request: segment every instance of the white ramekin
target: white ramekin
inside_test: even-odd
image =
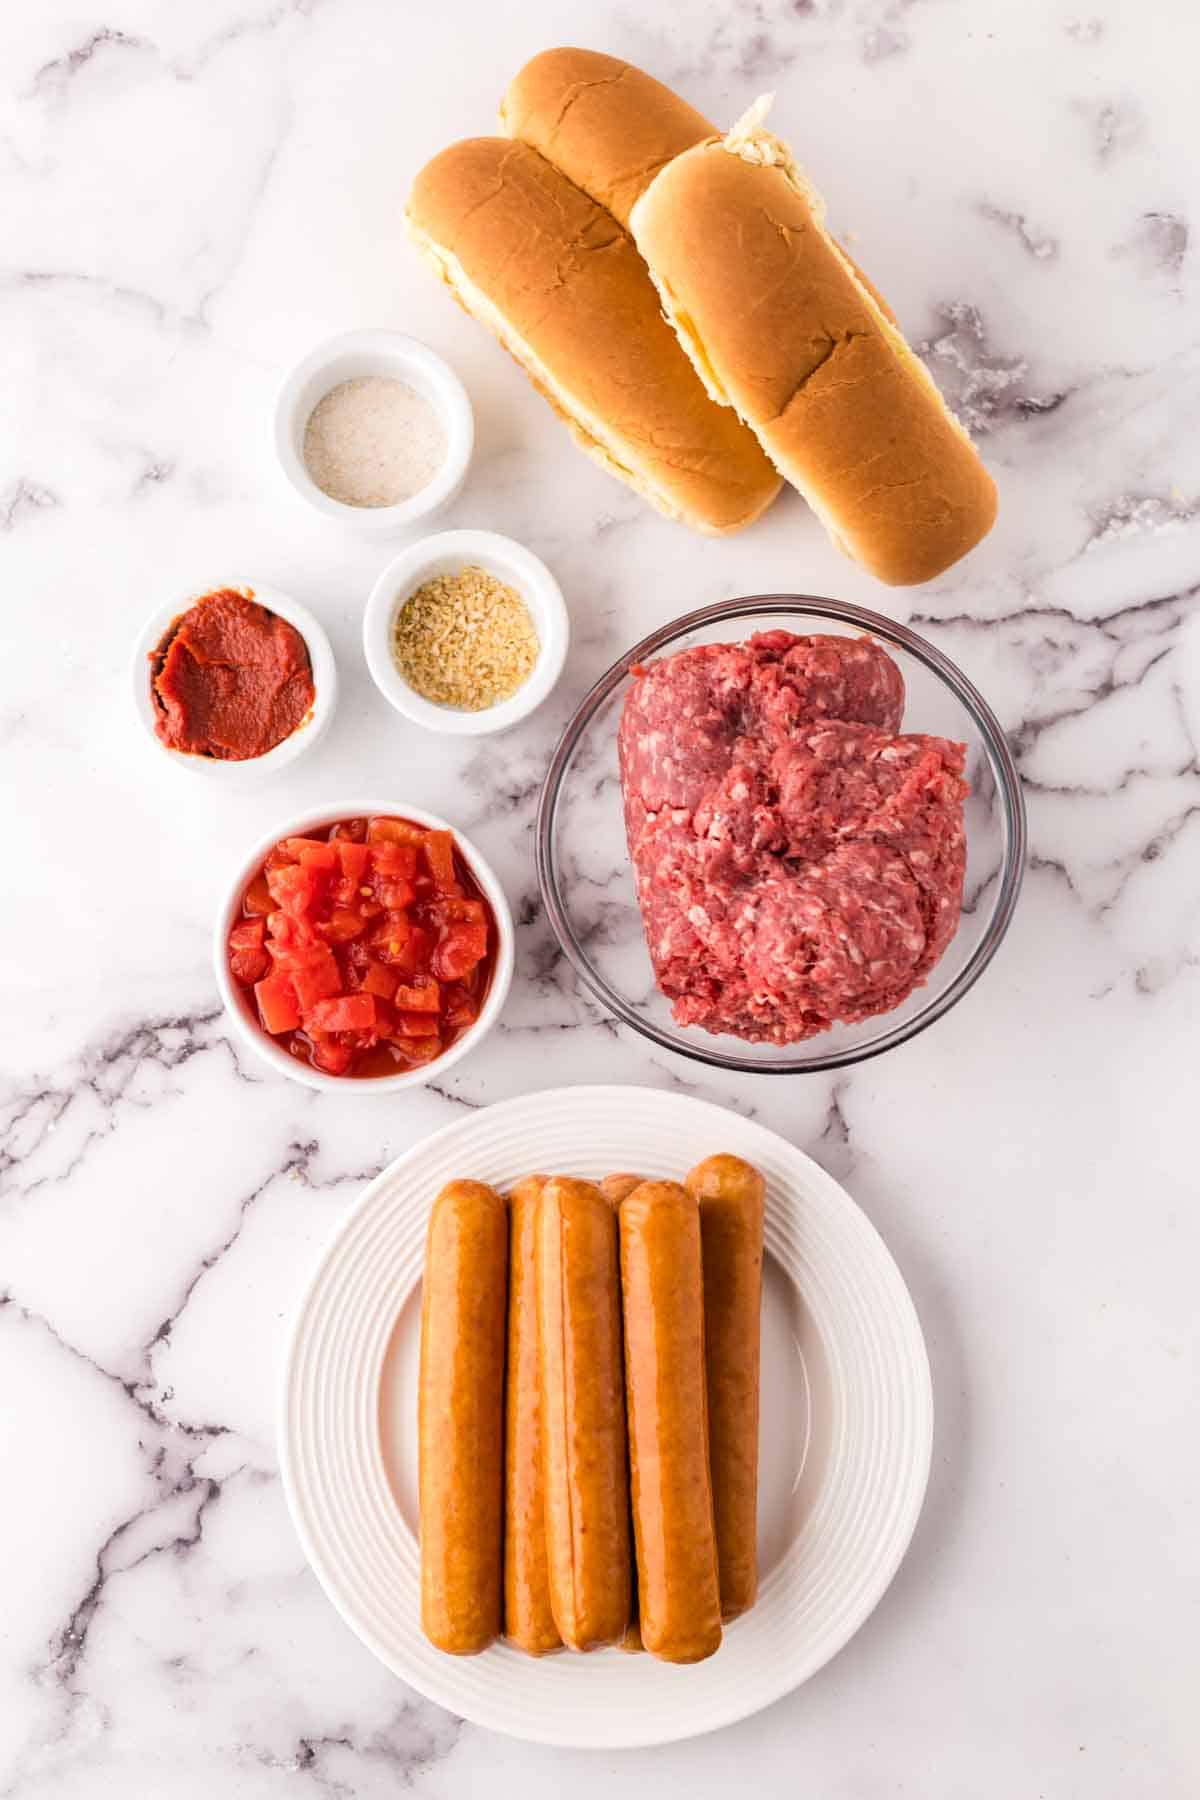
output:
[[[364,654],[373,678],[388,702],[412,722],[438,732],[471,736],[502,732],[527,717],[548,696],[561,674],[569,639],[569,621],[561,590],[546,566],[524,546],[498,533],[463,529],[426,537],[402,550],[384,569],[368,598],[363,625]],[[392,653],[393,622],[404,603],[421,584],[439,574],[455,574],[466,565],[475,565],[514,588],[526,603],[540,642],[539,656],[527,680],[509,699],[479,711],[466,711],[433,703],[415,691],[400,673]]]
[[[338,335],[320,344],[289,373],[280,389],[275,412],[275,447],[281,467],[296,492],[317,511],[352,528],[374,535],[408,528],[449,503],[461,489],[473,453],[475,419],[467,392],[456,374],[439,355],[414,338],[389,330],[365,330]],[[440,468],[423,488],[396,505],[376,507],[356,506],[331,498],[313,481],[303,459],[305,428],[314,409],[330,390],[345,381],[375,376],[391,377],[405,382],[433,406],[446,434],[446,453]]]
[[[331,1092],[362,1094],[392,1093],[438,1078],[483,1041],[498,1019],[511,986],[514,963],[514,930],[511,912],[500,881],[476,847],[443,818],[411,804],[358,799],[349,803],[330,803],[280,823],[253,846],[228,886],[216,920],[213,946],[216,981],[224,1006],[241,1040],[274,1070],[310,1088]],[[229,973],[227,958],[228,935],[239,913],[242,894],[270,850],[283,839],[344,818],[394,816],[429,829],[451,831],[456,845],[493,911],[498,940],[492,980],[479,1017],[442,1055],[414,1070],[369,1080],[327,1074],[299,1061],[282,1048],[260,1026]]]
[[[261,585],[226,581],[192,589],[159,607],[146,622],[136,641],[131,670],[134,703],[139,717],[158,753],[174,762],[177,767],[246,785],[279,772],[317,744],[331,721],[337,701],[337,676],[333,653],[325,631],[310,610],[281,591]],[[311,713],[287,738],[263,755],[239,761],[224,760],[172,749],[162,743],[155,730],[157,714],[152,696],[150,659],[173,622],[205,595],[229,589],[245,595],[292,624],[305,640],[311,664],[315,698]]]

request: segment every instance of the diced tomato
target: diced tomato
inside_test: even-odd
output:
[[[280,910],[268,917],[268,940],[267,947],[277,966],[291,971],[323,959],[327,952],[327,947],[317,935],[312,925],[304,918],[294,918]]]
[[[367,822],[367,840],[372,846],[387,841],[399,844],[420,846],[426,835],[424,829],[406,821],[388,817],[373,817]]]
[[[419,985],[398,985],[393,996],[394,1003],[397,1008],[428,1013],[440,1010],[441,1002],[441,990],[436,980]]]
[[[403,1039],[422,1038],[430,1035],[430,1025],[431,1021],[429,1012],[399,1011],[395,1013],[394,1027],[389,1035]]]
[[[434,908],[438,917],[447,923],[486,923],[487,913],[483,901],[447,896],[439,897]]]
[[[362,883],[370,861],[370,851],[366,845],[348,840],[338,840],[334,847],[343,875],[356,883]]]
[[[376,1021],[376,999],[367,992],[324,999],[305,1010],[306,1029],[334,1032],[371,1030]]]
[[[279,966],[292,967],[309,959],[314,950],[322,947],[311,925],[304,918],[296,918],[280,910],[268,915],[267,928],[269,941],[267,947]]]
[[[318,925],[317,930],[329,943],[345,944],[359,936],[367,929],[367,922],[359,913],[347,908],[334,908],[328,920]]]
[[[437,886],[441,889],[456,885],[453,855],[453,834],[447,831],[431,831],[426,834],[424,848],[427,864]]]
[[[370,846],[369,855],[372,868],[379,875],[403,878],[411,881],[417,874],[417,849],[415,845],[395,842],[391,840],[383,840]]]
[[[362,978],[362,990],[389,1002],[393,998],[397,985],[397,976],[379,962],[370,961]]]
[[[271,895],[265,874],[259,873],[249,885],[243,897],[243,908],[245,912],[258,915],[266,915],[274,909],[275,903]]]
[[[375,898],[373,886],[369,885],[369,875],[362,881],[348,875],[337,876],[329,883],[328,896],[333,905],[350,908],[360,912],[367,918],[383,910]]]
[[[314,953],[309,960],[290,971],[293,987],[302,1012],[306,1016],[317,1003],[337,995],[342,991],[342,982],[335,958],[327,948]]]
[[[435,941],[433,933],[423,927],[415,925],[410,927],[407,944],[397,953],[384,959],[401,975],[410,977],[427,974],[429,960]]]
[[[261,917],[239,921],[230,931],[229,944],[231,950],[258,950],[264,947],[265,920]]]
[[[241,951],[231,950],[229,956],[229,967],[234,978],[246,986],[251,986],[267,975],[271,965],[270,958],[265,950],[255,951]]]
[[[478,1009],[473,997],[462,983],[456,982],[443,988],[442,1024],[446,1028],[461,1029],[475,1020],[478,1015]]]
[[[374,883],[375,896],[385,909],[390,912],[406,910],[416,899],[416,891],[412,882],[405,879],[377,876]]]
[[[299,1060],[330,1073],[373,1077],[433,1060],[475,1019],[487,974],[484,960],[491,940],[491,914],[470,877],[456,860],[452,833],[426,830],[401,818],[342,820],[310,836],[295,835],[274,846],[243,894],[242,914],[230,929],[228,952],[231,975],[255,992],[263,1025]]]
[[[233,977],[248,987],[266,976],[270,967],[270,959],[264,947],[265,920],[260,917],[242,920],[231,929],[228,942],[229,965]]]
[[[315,1066],[328,1074],[343,1075],[349,1071],[354,1057],[354,1046],[348,1042],[319,1031],[310,1032],[313,1047],[312,1060]]]
[[[254,991],[261,1021],[265,1030],[274,1035],[296,1029],[301,1021],[300,1007],[290,977],[278,970],[255,984]]]
[[[339,865],[336,848],[327,841],[302,837],[284,839],[284,847],[301,866],[324,871],[331,871]]]
[[[477,965],[486,954],[488,937],[486,924],[459,924],[449,928],[435,950],[431,962],[433,973],[438,979],[447,981],[459,979]]]
[[[379,922],[374,925],[370,942],[374,953],[385,963],[394,964],[401,958],[410,939],[412,928],[405,913],[386,913]]]
[[[302,916],[312,908],[319,890],[319,878],[316,872],[293,862],[267,871],[268,888],[278,907],[296,916]]]

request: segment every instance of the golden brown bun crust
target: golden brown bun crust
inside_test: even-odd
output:
[[[442,271],[466,307],[496,328],[489,307],[502,316],[510,349],[593,454],[666,512],[713,532],[733,530],[757,517],[779,491],[779,478],[750,430],[706,394],[661,310],[657,294],[629,236],[612,218],[525,143],[504,138],[479,138],[454,144],[427,164],[414,183],[408,206],[409,227],[428,250],[441,253]]]
[[[548,50],[534,57],[515,77],[500,105],[501,126],[508,134],[529,144],[627,227],[633,205],[668,161],[707,139],[721,136],[717,127],[664,84],[627,62],[598,52],[566,47]],[[889,319],[895,320],[889,305],[841,244],[837,247]]]
[[[534,57],[514,78],[501,104],[501,122],[505,132],[530,144],[626,226],[632,206],[660,169],[671,159],[717,132],[715,127],[678,95],[649,75],[618,58],[587,50],[566,47],[548,50]]]
[[[741,416],[751,424],[778,468],[799,489],[849,553],[886,583],[909,584],[930,580],[971,549],[990,528],[996,511],[996,488],[963,430],[947,411],[928,374],[862,287],[815,217],[808,199],[782,167],[755,164],[717,143],[705,143],[665,167],[636,208],[632,228],[678,329]]]

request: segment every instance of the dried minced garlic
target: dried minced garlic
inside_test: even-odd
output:
[[[431,702],[468,711],[483,710],[513,696],[532,672],[541,647],[529,611],[517,591],[473,564],[454,574],[436,575],[416,590],[398,613],[393,630],[392,653],[398,670],[413,689]]]

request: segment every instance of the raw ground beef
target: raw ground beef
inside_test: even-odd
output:
[[[784,1044],[892,1009],[923,981],[957,929],[965,864],[963,746],[941,738],[899,733],[905,698],[900,671],[874,641],[774,632],[737,644],[695,646],[637,672],[618,734],[626,826],[645,932],[656,976],[678,1022],[749,1039]]]

